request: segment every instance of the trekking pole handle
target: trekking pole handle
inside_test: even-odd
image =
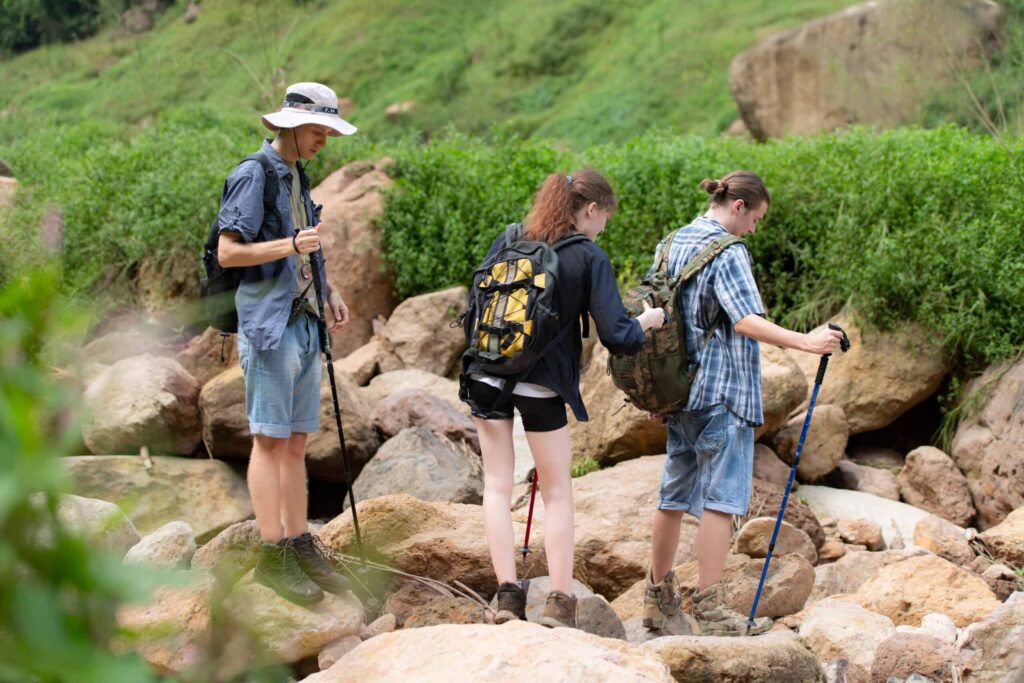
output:
[[[840,348],[843,353],[845,353],[850,349],[851,343],[849,338],[845,330],[837,324],[833,323],[828,323],[829,330],[830,329],[841,332],[843,336],[840,342]]]
[[[824,376],[831,354],[823,354],[820,360],[818,369],[815,380],[815,384],[820,385],[823,381]],[[850,341],[846,332],[838,325],[834,323],[829,323],[828,327],[833,330],[840,331],[843,336],[840,342],[840,348],[843,353],[847,352],[850,347]]]

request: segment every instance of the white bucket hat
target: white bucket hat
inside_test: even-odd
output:
[[[339,116],[337,96],[333,90],[319,83],[305,82],[291,85],[287,88],[285,100],[280,111],[262,115],[262,123],[269,129],[276,132],[282,129],[289,129],[306,124],[322,125],[332,129],[331,136],[350,135],[356,132],[357,128]]]

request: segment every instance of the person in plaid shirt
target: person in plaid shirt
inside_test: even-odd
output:
[[[694,614],[703,634],[726,635],[763,633],[771,624],[769,619],[760,620],[748,631],[745,617],[719,603],[718,591],[732,534],[732,516],[747,513],[752,484],[754,428],[763,423],[758,341],[821,355],[837,351],[842,333],[824,328],[805,335],[768,322],[752,270],[751,257],[744,243],[731,245],[679,291],[688,355],[697,366],[687,408],[668,417],[667,457],[653,523],[652,560],[644,596],[644,625],[651,629],[663,629],[667,619],[677,613],[681,602],[672,567],[678,547],[682,514],[688,513],[700,519],[698,537],[699,592],[694,598]],[[676,234],[669,248],[668,276],[673,277],[704,247],[725,233],[741,237],[752,234],[770,206],[770,196],[760,177],[742,169],[717,180],[703,180],[700,187],[711,195],[708,211]]]

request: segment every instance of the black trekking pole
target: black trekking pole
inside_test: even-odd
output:
[[[772,555],[781,526],[788,499],[794,480],[805,439],[809,428],[815,403],[822,383],[829,359],[831,354],[824,354],[820,360],[818,369],[807,412],[795,453],[789,476],[762,570],[759,583],[747,623],[748,632],[753,627],[757,607],[763,588]],[[842,332],[843,336],[840,346],[842,352],[847,352],[850,347],[850,342],[848,337],[841,327],[830,322],[828,328]]]
[[[354,530],[358,554],[363,566],[366,567],[366,559],[362,543],[356,508],[350,464],[347,454],[332,358],[330,337],[327,330],[320,265],[315,252],[309,255],[311,270],[319,315],[318,326],[321,348],[326,358],[327,368],[343,462],[346,484],[348,488],[349,503],[352,513]]]

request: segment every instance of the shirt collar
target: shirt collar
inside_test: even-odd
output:
[[[727,232],[723,225],[717,221],[713,219],[703,215],[696,217],[695,222],[699,222],[703,223],[706,227],[710,227],[722,232]]]
[[[277,174],[281,178],[291,178],[291,170],[287,164],[273,147],[269,139],[262,142],[261,150],[271,161]]]

